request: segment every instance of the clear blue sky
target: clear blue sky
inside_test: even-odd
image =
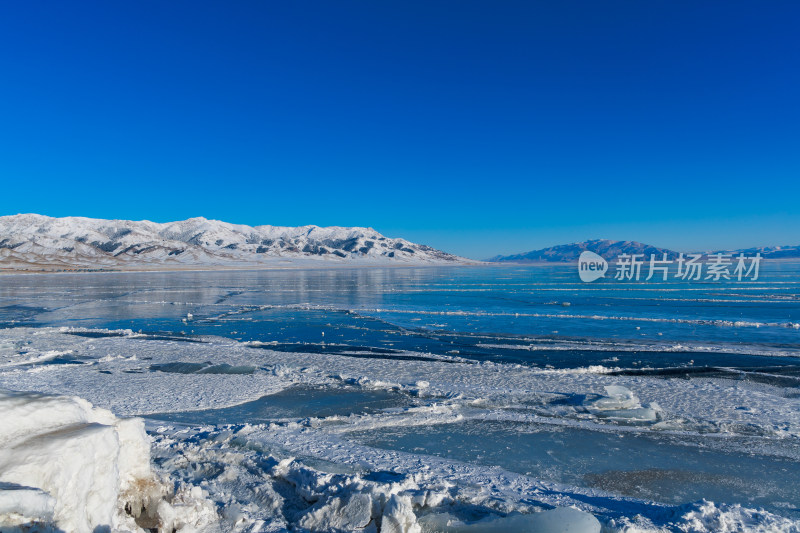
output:
[[[23,212],[164,221],[199,216],[255,225],[362,225],[476,258],[592,238],[634,239],[682,250],[800,242],[800,2],[714,1],[363,1],[285,2],[123,1],[5,2],[0,5],[0,215]]]

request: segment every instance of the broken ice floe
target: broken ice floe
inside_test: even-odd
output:
[[[598,417],[633,422],[656,422],[661,416],[661,408],[655,402],[642,406],[638,398],[626,387],[615,385],[604,386],[607,395],[587,402],[585,405],[590,412]]]

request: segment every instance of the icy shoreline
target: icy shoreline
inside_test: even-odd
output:
[[[405,269],[455,267],[468,267],[495,266],[465,259],[460,262],[393,262],[377,260],[368,260],[350,259],[337,262],[330,260],[302,259],[281,259],[271,263],[262,264],[230,265],[210,265],[172,266],[159,265],[148,268],[142,265],[117,267],[99,270],[91,269],[68,269],[54,270],[45,266],[38,268],[34,265],[27,263],[19,267],[0,269],[0,276],[51,275],[117,274],[160,273],[182,273],[231,272],[288,271],[317,270],[382,269]]]
[[[671,505],[579,485],[564,484],[476,462],[361,444],[353,436],[360,431],[378,435],[387,428],[444,427],[465,422],[522,424],[537,432],[544,428],[643,438],[678,439],[682,446],[701,446],[714,454],[751,453],[796,465],[800,457],[800,401],[777,387],[754,384],[744,386],[721,379],[672,380],[643,376],[613,376],[605,369],[550,370],[439,357],[354,359],[333,354],[277,352],[265,346],[208,336],[195,342],[150,338],[125,331],[98,330],[92,335],[76,335],[68,328],[0,329],[0,388],[33,392],[2,394],[2,408],[21,428],[0,437],[3,465],[37,464],[20,457],[14,443],[84,424],[103,437],[102,453],[87,456],[83,447],[60,447],[92,464],[130,456],[124,467],[103,469],[102,493],[116,495],[114,510],[107,507],[87,524],[110,524],[113,530],[141,528],[125,509],[127,489],[138,479],[150,487],[131,508],[145,508],[145,518],[203,531],[279,531],[292,526],[311,530],[470,531],[532,527],[526,516],[556,507],[575,507],[587,513],[573,516],[585,531],[595,531],[588,515],[596,516],[605,531],[800,531],[797,520],[747,506],[706,502]],[[46,484],[42,472],[22,469],[16,478],[0,477],[0,511],[12,502],[27,520],[80,520],[64,514],[58,486]],[[243,422],[206,424],[149,419],[145,436],[141,419],[121,419],[117,417],[183,413],[220,418],[222,410]],[[304,386],[330,405],[331,414],[315,418],[292,409],[291,397]],[[361,401],[365,408],[337,415],[335,399],[343,395],[351,409]],[[23,415],[30,411],[42,413],[43,423]],[[44,396],[40,393],[80,396],[98,407],[73,397]],[[264,422],[245,423],[261,411]]]
[[[413,508],[438,507],[445,503],[455,503],[444,486],[437,491],[421,487],[420,478],[386,472],[375,475],[334,475],[311,469],[291,458],[281,460],[255,453],[232,453],[224,449],[234,434],[229,430],[186,439],[184,430],[177,432],[184,440],[166,437],[163,429],[155,430],[162,476],[152,469],[150,454],[151,439],[145,434],[143,420],[136,418],[122,419],[79,398],[0,390],[0,410],[4,417],[4,432],[0,440],[0,528],[4,531],[67,531],[77,533],[104,531],[141,531],[179,532],[227,530],[268,531],[293,526],[314,531],[359,531],[391,533],[419,533],[423,530]],[[600,533],[600,523],[589,514],[572,508],[561,508],[541,513],[498,517],[468,526],[448,513],[431,513],[425,522],[442,531],[526,530],[532,527],[541,532],[572,531],[579,533]],[[212,481],[216,498],[249,490],[247,500],[212,501],[202,487]],[[243,467],[261,471],[261,481],[242,486],[245,471],[232,471]],[[213,462],[209,470],[184,467],[187,462],[196,465]],[[190,479],[177,481],[177,489],[167,480],[179,473]],[[256,517],[267,511],[266,521]],[[286,494],[288,485],[295,494]]]

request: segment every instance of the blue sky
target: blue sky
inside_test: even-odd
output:
[[[431,1],[343,2],[156,2],[4,2],[0,8],[0,167],[0,215],[22,212],[163,221],[199,216],[255,225],[361,225],[476,258],[592,238],[632,239],[683,250],[800,243],[800,37],[800,3],[616,1],[515,2]]]

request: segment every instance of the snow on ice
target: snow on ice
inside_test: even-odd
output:
[[[398,428],[491,421],[626,435],[674,435],[686,439],[702,436],[712,450],[716,439],[730,449],[733,436],[762,438],[771,448],[763,453],[790,454],[800,433],[799,401],[769,387],[732,386],[722,379],[668,380],[644,376],[613,376],[603,369],[547,370],[491,363],[469,364],[457,359],[355,359],[326,354],[289,353],[215,337],[192,343],[151,339],[122,330],[113,335],[75,336],[66,328],[11,328],[0,331],[0,412],[4,413],[0,435],[0,521],[3,531],[31,528],[81,532],[106,527],[113,531],[282,531],[286,530],[403,532],[556,531],[572,532],[653,531],[800,531],[797,522],[767,511],[706,501],[674,506],[585,487],[548,482],[501,468],[368,446],[349,435]],[[358,393],[364,399],[371,390],[389,407],[315,417],[287,412],[262,423],[193,423],[167,420],[170,413],[203,413],[221,409],[246,409],[250,401],[304,386],[330,395]],[[51,364],[67,353],[68,364]]]

